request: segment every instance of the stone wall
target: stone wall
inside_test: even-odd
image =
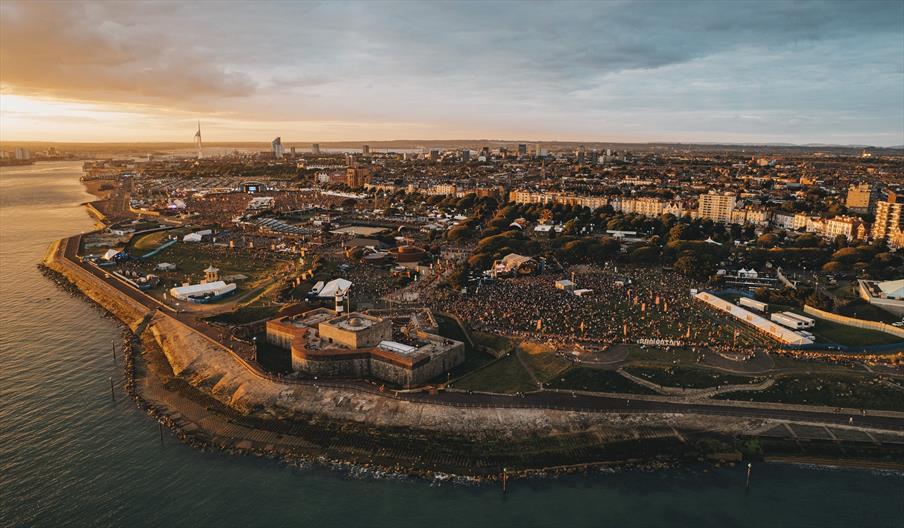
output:
[[[331,359],[319,360],[307,358],[292,354],[292,366],[293,370],[307,373],[311,375],[320,377],[345,378],[361,378],[370,377],[371,373],[371,360],[367,357],[359,358],[337,359]]]
[[[865,320],[848,317],[824,311],[808,305],[804,305],[804,312],[813,316],[841,324],[854,327],[879,331],[899,337],[904,339],[904,328],[898,328],[885,323]]]

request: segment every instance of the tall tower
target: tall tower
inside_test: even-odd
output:
[[[198,128],[196,133],[194,137],[194,142],[197,152],[197,158],[200,159],[202,158],[202,142],[200,125],[200,121],[198,121]]]
[[[279,159],[283,158],[284,154],[284,148],[281,142],[281,137],[276,137],[271,143],[271,147],[275,158]]]

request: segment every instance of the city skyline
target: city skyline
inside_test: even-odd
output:
[[[5,2],[2,7],[2,141],[190,142],[198,119],[203,120],[205,142],[267,141],[280,134],[288,143],[368,140],[526,138],[535,141],[845,144],[888,146],[904,145],[904,45],[904,6],[897,2],[738,4],[623,2],[599,4],[488,4],[478,9],[469,4],[267,4],[262,6],[80,3],[62,4]]]

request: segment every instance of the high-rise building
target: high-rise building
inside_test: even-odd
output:
[[[461,161],[464,162],[469,162],[470,160],[470,150],[468,149],[462,149],[460,155]]]
[[[846,200],[846,205],[849,210],[860,213],[867,213],[872,211],[878,198],[878,194],[877,189],[867,182],[857,184],[853,184],[849,187]]]
[[[346,177],[346,183],[349,188],[355,189],[363,187],[365,183],[367,183],[371,175],[370,168],[364,167],[351,166],[347,168]]]
[[[198,126],[197,131],[194,137],[194,142],[197,152],[197,159],[201,159],[203,155],[202,148],[203,148],[202,143],[201,131],[200,126],[200,121],[198,121]]]
[[[527,155],[527,145],[525,144],[518,144],[518,156],[521,157],[526,157]]]
[[[31,159],[31,154],[29,150],[22,148],[15,148],[15,160],[27,160]]]
[[[440,151],[435,149],[430,151],[430,153],[429,158],[431,162],[435,162],[439,161]]]
[[[892,240],[899,236],[904,229],[904,215],[902,212],[904,205],[893,192],[889,192],[888,200],[877,202],[876,206],[875,221],[872,227],[871,235],[873,239]]]
[[[543,151],[540,143],[536,143],[538,144],[535,144],[535,157],[539,157],[543,156]]]
[[[366,144],[364,146],[363,144],[362,151],[363,155],[367,156],[370,155],[370,145]]]
[[[731,221],[736,199],[734,193],[719,193],[711,192],[709,193],[700,195],[699,200],[698,213],[701,218],[721,222],[729,223]]]
[[[284,148],[281,142],[281,137],[276,137],[271,143],[272,152],[277,159],[283,158],[284,154]]]
[[[584,145],[580,145],[576,151],[575,150],[575,154],[576,162],[580,164],[584,162],[585,156],[585,149]]]
[[[312,146],[312,153],[318,155],[321,153],[320,146],[318,143],[314,143]]]

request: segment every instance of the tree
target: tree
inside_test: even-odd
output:
[[[778,241],[777,236],[771,233],[767,233],[757,238],[757,246],[764,248],[771,248],[775,247]]]
[[[699,260],[696,256],[690,255],[685,255],[677,259],[674,265],[675,270],[687,276],[694,277],[699,277],[700,266],[699,265]]]
[[[841,273],[845,271],[847,267],[845,264],[839,261],[831,261],[823,265],[822,270],[827,273]]]
[[[683,223],[679,223],[670,229],[668,235],[668,242],[687,239],[687,235],[689,230],[689,226]]]
[[[832,260],[848,265],[853,263],[860,259],[861,254],[857,248],[845,247],[832,254]]]

